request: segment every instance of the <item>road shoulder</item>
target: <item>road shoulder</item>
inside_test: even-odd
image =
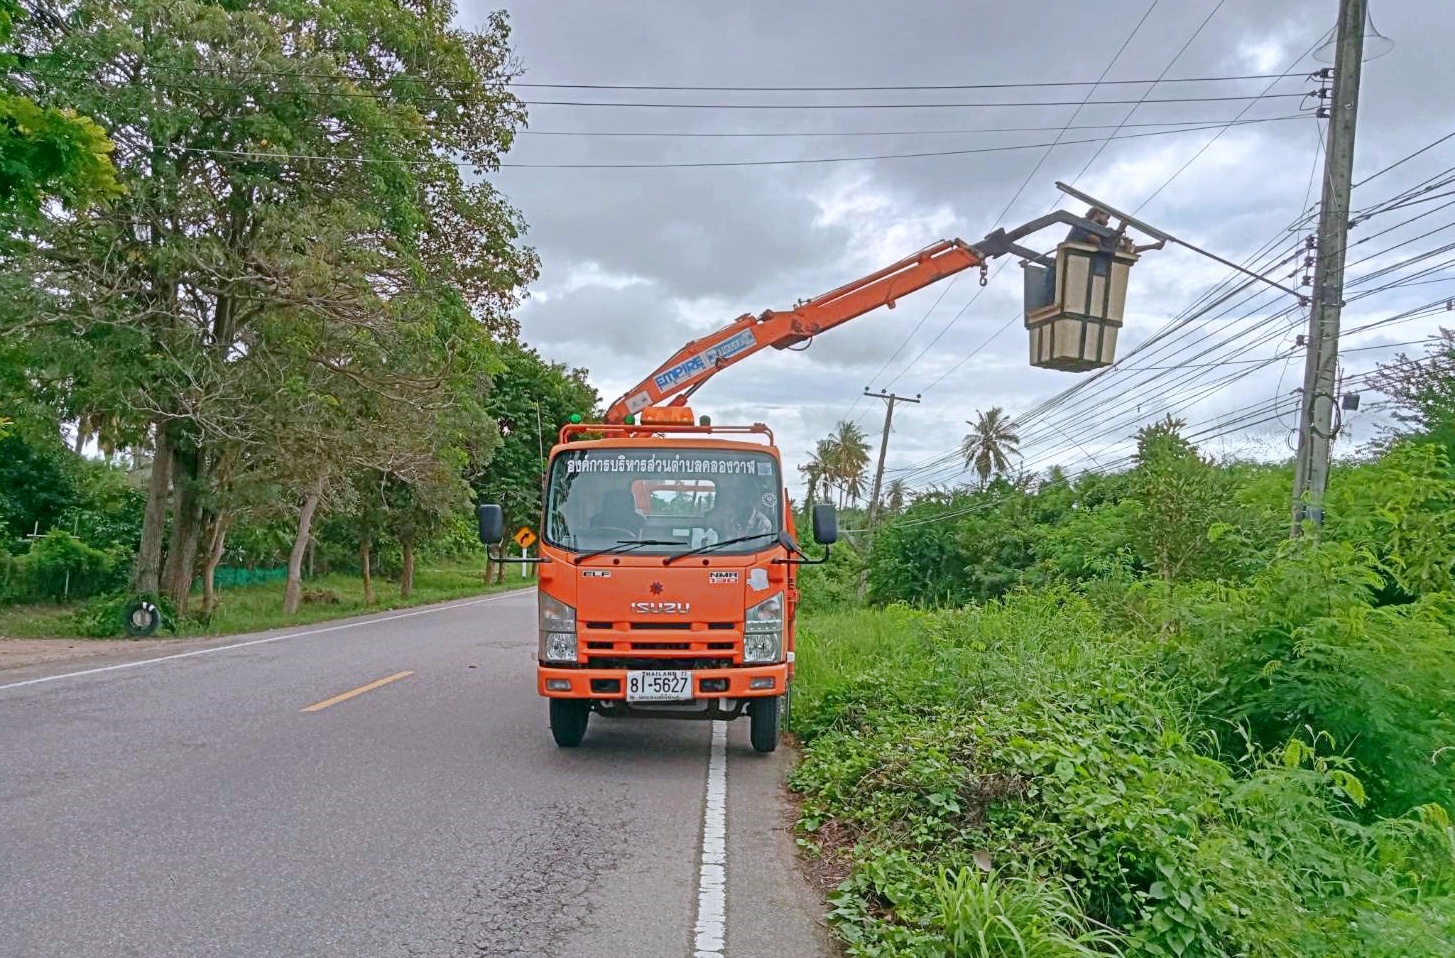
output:
[[[0,686],[87,669],[104,668],[266,639],[342,630],[360,624],[460,606],[512,595],[527,590],[511,589],[433,603],[257,632],[204,637],[129,639],[87,639],[79,638],[23,639],[0,637]]]

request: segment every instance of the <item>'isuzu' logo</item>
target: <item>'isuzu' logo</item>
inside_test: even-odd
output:
[[[631,609],[634,613],[645,614],[678,614],[685,615],[690,613],[691,607],[690,602],[662,601],[644,601],[631,603]]]

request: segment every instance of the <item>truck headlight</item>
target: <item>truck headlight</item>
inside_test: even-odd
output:
[[[743,657],[745,662],[777,662],[782,656],[784,617],[784,595],[780,592],[749,608],[746,613]]]
[[[539,658],[544,661],[573,662],[577,659],[576,617],[574,608],[544,593],[539,594]]]

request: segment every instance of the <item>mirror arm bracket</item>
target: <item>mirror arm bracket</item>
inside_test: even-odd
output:
[[[772,564],[791,565],[818,565],[827,562],[831,551],[831,547],[825,544],[823,556],[818,559],[809,559],[805,553],[799,552],[805,557],[800,559],[790,558],[776,558],[771,560]]]
[[[536,564],[549,563],[554,560],[544,556],[532,557],[522,556],[518,557],[504,556],[500,554],[498,545],[493,547],[487,546],[486,550],[487,556],[491,561],[503,564],[511,563],[516,564]]]

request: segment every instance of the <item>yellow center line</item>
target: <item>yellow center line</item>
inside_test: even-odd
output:
[[[402,671],[392,675],[340,694],[303,708],[302,712],[316,712],[414,674],[412,671]]]

